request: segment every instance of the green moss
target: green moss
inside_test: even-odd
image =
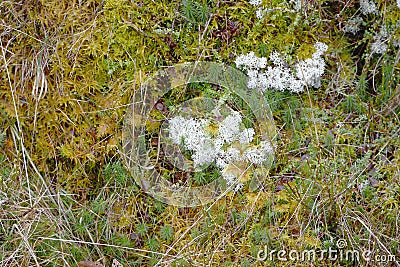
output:
[[[163,257],[144,250],[169,254],[159,264],[191,265],[256,264],[253,259],[265,244],[278,248],[296,248],[347,236],[354,236],[359,248],[371,248],[373,240],[360,221],[364,222],[376,236],[385,237],[378,240],[395,254],[399,245],[392,239],[398,236],[398,167],[400,163],[398,85],[399,81],[397,51],[389,39],[389,49],[385,55],[371,55],[369,50],[375,34],[384,22],[393,39],[399,38],[399,13],[395,3],[378,0],[380,14],[364,16],[360,32],[354,35],[343,32],[343,25],[358,12],[359,2],[303,1],[306,7],[300,12],[292,12],[290,4],[281,0],[264,1],[265,17],[258,20],[255,15],[257,8],[244,1],[220,1],[218,7],[214,1],[130,1],[126,0],[88,1],[28,1],[21,4],[5,2],[0,5],[3,23],[0,27],[3,48],[2,69],[0,73],[0,238],[0,261],[22,259],[16,265],[75,264],[81,260],[104,259],[108,264],[115,258],[125,266],[141,266],[154,264]],[[133,181],[120,161],[121,143],[121,130],[126,109],[139,85],[160,68],[187,61],[201,60],[223,62],[234,66],[234,60],[238,55],[252,51],[266,58],[274,50],[286,56],[290,64],[311,56],[317,41],[328,43],[330,49],[325,57],[327,67],[320,88],[298,95],[282,92],[268,91],[263,95],[271,107],[278,130],[276,162],[266,177],[265,187],[253,196],[246,190],[223,197],[210,208],[184,209],[168,206],[145,195]],[[172,107],[196,95],[226,98],[232,106],[247,112],[246,127],[252,126],[253,116],[235,96],[209,85],[190,85],[191,93],[178,87],[165,97],[165,106]],[[218,172],[196,173],[194,185],[204,184],[216,178]],[[160,121],[147,124],[148,133],[158,133]],[[167,180],[176,178],[169,170],[163,173]],[[154,111],[154,119],[163,120],[163,113]],[[176,251],[189,259],[174,259]],[[362,189],[358,184],[362,181],[370,182]],[[100,246],[95,243],[111,244],[119,247]],[[47,240],[44,236],[60,240]]]

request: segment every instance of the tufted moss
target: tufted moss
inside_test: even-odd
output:
[[[176,0],[172,1],[128,0],[27,0],[17,2],[5,1],[0,3],[0,203],[0,219],[10,216],[0,223],[11,227],[0,228],[0,250],[6,255],[25,253],[27,265],[36,264],[27,256],[31,251],[19,234],[13,233],[21,220],[28,224],[45,217],[37,227],[21,227],[33,248],[48,263],[76,265],[77,261],[96,256],[108,262],[117,257],[125,265],[153,264],[163,256],[152,251],[142,255],[128,250],[84,244],[74,245],[52,240],[41,240],[43,236],[59,237],[65,240],[89,240],[96,242],[123,244],[131,248],[161,250],[172,263],[168,253],[182,251],[197,264],[210,265],[253,263],[259,248],[264,244],[297,248],[321,247],[342,236],[355,236],[360,242],[359,246],[370,250],[372,238],[359,221],[365,222],[385,246],[394,253],[398,251],[398,230],[398,177],[400,160],[398,130],[399,118],[399,53],[392,41],[400,38],[399,25],[400,12],[394,1],[378,0],[379,13],[364,16],[358,34],[345,33],[342,26],[359,13],[359,1],[344,2],[323,0],[303,1],[303,9],[296,13],[289,2],[280,0],[262,1],[265,12],[263,19],[256,18],[256,9],[247,0],[225,1]],[[330,45],[325,57],[327,65],[321,88],[310,90],[301,95],[284,92],[267,91],[263,96],[270,104],[278,130],[276,162],[269,172],[264,190],[256,193],[241,192],[226,196],[209,209],[182,209],[162,204],[143,194],[120,162],[123,120],[134,91],[157,70],[178,63],[199,60],[222,62],[234,66],[234,60],[239,55],[253,51],[259,56],[268,57],[272,51],[277,51],[286,57],[289,65],[313,55],[317,40]],[[388,51],[382,55],[371,54],[371,44],[383,24],[388,30]],[[214,179],[218,172],[196,174],[195,183],[202,184]],[[210,86],[202,85],[204,90],[200,94],[211,97],[225,93]],[[149,136],[160,129],[160,122],[149,122],[146,126]],[[51,202],[52,192],[43,181],[57,191],[57,201]],[[155,120],[164,117],[161,112],[154,111],[151,115]],[[165,105],[175,106],[177,99],[165,99]],[[174,180],[176,176],[165,170],[165,179]],[[3,200],[12,199],[16,202],[12,205]],[[180,97],[181,88],[172,92]]]
[[[121,138],[120,134],[125,107],[129,102],[133,91],[152,72],[163,66],[200,59],[229,62],[239,54],[254,50],[260,43],[264,45],[262,54],[267,55],[272,51],[276,50],[289,56],[295,54],[301,59],[312,55],[314,41],[325,41],[320,36],[325,24],[315,19],[313,11],[305,24],[303,15],[290,12],[278,1],[272,3],[273,9],[261,20],[255,19],[254,10],[244,1],[229,2],[217,6],[212,2],[197,5],[196,1],[188,1],[183,6],[177,1],[135,2],[120,0],[84,2],[40,1],[37,6],[30,0],[19,6],[8,6],[7,21],[14,23],[4,36],[14,40],[7,48],[13,55],[7,65],[13,87],[14,99],[8,86],[7,75],[2,74],[1,108],[6,121],[3,127],[9,130],[19,120],[23,141],[39,171],[53,176],[71,192],[81,192],[94,186],[98,178],[97,164],[104,164],[117,153]]]

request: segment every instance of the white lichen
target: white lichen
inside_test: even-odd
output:
[[[262,19],[264,16],[264,9],[260,7],[261,8],[258,8],[256,12],[256,16],[258,19]]]
[[[251,144],[254,138],[255,132],[253,128],[245,128],[242,124],[242,116],[238,111],[233,111],[219,124],[217,137],[211,137],[211,134],[205,129],[210,125],[209,121],[204,119],[188,118],[177,116],[168,120],[168,126],[167,130],[172,143],[183,147],[184,149],[192,151],[191,160],[192,158],[195,169],[213,163],[221,170],[222,175],[229,185],[232,185],[239,177],[231,173],[226,172],[227,166],[234,166],[239,162],[245,162],[256,165],[261,164],[267,160],[274,153],[271,144],[267,141],[263,141],[257,146]]]
[[[375,40],[372,44],[371,42],[371,52],[377,54],[382,54],[386,52],[388,48],[388,46],[378,35],[376,38],[375,36]]]
[[[348,33],[355,34],[360,30],[359,26],[363,23],[363,19],[359,16],[357,16],[351,19],[344,25],[343,30]]]
[[[293,6],[294,10],[298,12],[301,10],[302,6],[302,0],[290,0],[290,2]]]
[[[392,41],[392,45],[397,48],[400,48],[400,39],[395,39]]]
[[[364,15],[371,14],[376,14],[378,11],[377,7],[374,1],[372,0],[360,0],[360,7],[361,11]]]
[[[380,29],[379,33],[376,33],[374,37],[374,42],[371,43],[371,50],[372,54],[382,54],[386,52],[388,48],[388,47],[387,43],[388,35],[385,25],[383,25]]]
[[[247,70],[251,70],[256,69],[265,68],[267,64],[267,59],[263,57],[260,58],[256,56],[254,52],[249,52],[248,54],[239,56],[235,61],[237,67],[241,67],[242,66]]]
[[[258,6],[262,4],[262,0],[250,0],[249,3],[254,6]]]
[[[245,70],[248,77],[248,87],[252,89],[259,89],[264,92],[269,89],[280,91],[288,90],[295,93],[302,92],[305,86],[309,86],[317,88],[321,86],[320,79],[324,72],[325,68],[325,62],[322,57],[329,47],[327,45],[320,42],[315,43],[316,52],[308,59],[300,61],[291,68],[289,66],[281,55],[275,51],[271,53],[269,59],[274,64],[267,66],[268,60],[264,57],[259,58],[252,52],[238,57],[235,62],[237,67]]]

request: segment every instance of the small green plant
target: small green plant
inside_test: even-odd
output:
[[[147,244],[148,248],[152,251],[158,251],[160,246],[159,242],[156,238],[152,237],[148,239]]]
[[[135,229],[137,233],[138,234],[143,237],[144,235],[145,237],[148,232],[148,227],[146,223],[138,223],[137,225],[136,223]]]
[[[255,225],[253,229],[251,231],[251,240],[254,245],[262,245],[269,244],[271,238],[270,237],[267,230],[263,226],[259,225]]]
[[[160,237],[165,241],[169,242],[173,240],[174,234],[174,230],[172,226],[170,225],[164,225],[160,227],[159,233]]]
[[[185,17],[191,22],[196,24],[205,25],[210,16],[210,9],[208,6],[206,1],[188,0],[183,0],[182,3],[182,12]]]

